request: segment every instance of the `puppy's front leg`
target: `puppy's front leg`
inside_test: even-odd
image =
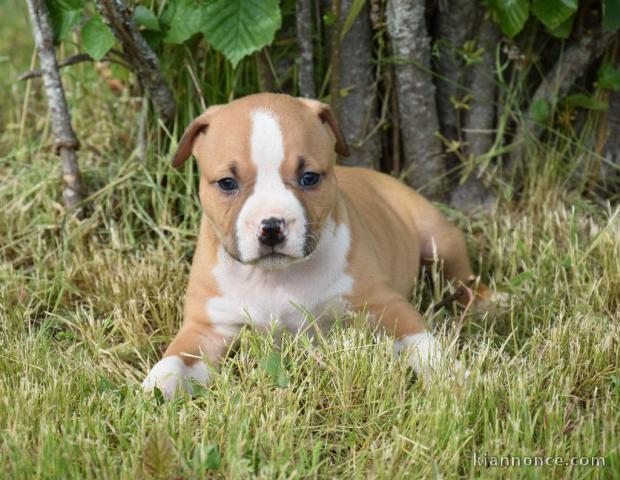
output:
[[[378,321],[381,329],[395,336],[395,349],[396,353],[405,352],[408,356],[408,363],[418,375],[428,375],[438,368],[442,360],[442,350],[439,343],[432,333],[426,331],[421,314],[404,298],[395,294],[386,299],[383,303],[373,303],[368,306],[369,310]]]
[[[227,326],[223,328],[216,328],[211,323],[185,321],[186,322],[165,352],[163,357],[150,371],[143,383],[142,387],[145,392],[152,392],[155,387],[159,388],[166,399],[171,399],[180,388],[192,393],[190,379],[203,384],[208,384],[210,375],[209,368],[205,362],[209,362],[212,366],[218,366],[222,359],[227,353],[230,343],[238,333],[240,329],[234,326]]]

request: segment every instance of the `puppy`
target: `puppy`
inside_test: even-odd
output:
[[[174,156],[173,167],[180,167],[193,152],[199,163],[200,179],[199,193],[203,214],[189,281],[182,328],[142,384],[146,392],[158,387],[168,399],[180,388],[191,390],[190,379],[207,384],[210,373],[205,361],[217,366],[244,325],[267,330],[273,323],[293,333],[308,327],[309,320],[299,307],[311,313],[319,328],[328,329],[335,316],[349,310],[367,310],[378,330],[392,334],[409,356],[409,363],[418,374],[429,373],[438,367],[442,349],[431,333],[427,332],[421,315],[412,305],[409,297],[423,262],[430,262],[435,255],[442,260],[446,279],[468,282],[473,276],[463,236],[434,206],[411,189],[390,176],[367,169],[335,166],[336,154],[347,156],[350,152],[329,106],[318,101],[275,94],[258,94],[236,100],[227,105],[211,107],[188,126]],[[476,294],[484,298],[486,289],[482,286]]]

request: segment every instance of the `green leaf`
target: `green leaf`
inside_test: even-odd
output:
[[[329,27],[335,24],[336,20],[336,17],[334,13],[330,10],[324,14],[323,17],[323,22],[325,26]]]
[[[104,377],[100,379],[97,389],[98,393],[102,393],[110,391],[116,391],[118,387],[112,382],[109,379]]]
[[[155,387],[153,391],[157,406],[162,406],[165,402],[165,398],[163,392],[157,387]]]
[[[548,102],[543,99],[539,99],[532,104],[531,109],[531,117],[536,123],[543,124],[550,118],[550,106]]]
[[[101,60],[114,44],[115,40],[114,36],[107,26],[104,23],[99,15],[97,15],[90,18],[82,28],[81,33],[82,44],[84,51],[90,55],[93,59],[97,61]]]
[[[162,16],[162,22],[169,27],[163,39],[164,43],[173,44],[181,44],[195,34],[200,32],[204,22],[204,17],[206,4],[202,2],[194,0],[178,0],[166,3],[166,8]]]
[[[359,15],[362,9],[366,2],[366,0],[354,0],[349,10],[341,31],[341,39],[343,39],[346,35]]]
[[[620,90],[620,67],[616,68],[611,64],[608,63],[601,66],[597,73],[597,84],[598,88],[615,91]]]
[[[160,29],[159,21],[157,17],[153,11],[144,6],[140,5],[135,8],[133,15],[134,22],[141,26],[145,27],[147,29],[155,31],[159,31]]]
[[[604,111],[608,109],[608,104],[604,101],[595,97],[590,95],[582,94],[578,93],[569,96],[565,98],[563,102],[566,106],[573,107],[580,107],[586,109],[597,111]]]
[[[614,31],[620,28],[620,2],[617,0],[603,0],[603,23],[606,30],[610,31]]]
[[[168,478],[176,467],[178,463],[178,457],[169,435],[164,428],[160,427],[154,428],[145,441],[142,460],[145,472],[154,477],[164,478]]]
[[[55,43],[59,43],[63,40],[70,34],[72,29],[83,19],[83,0],[46,0],[46,5],[49,11],[53,30]]]
[[[530,280],[534,277],[534,273],[531,271],[525,271],[518,274],[510,280],[510,286],[514,288],[518,288],[524,283],[529,280]]]
[[[155,50],[161,43],[164,38],[165,34],[163,32],[148,30],[143,30],[141,34],[151,49]]]
[[[529,16],[529,0],[489,0],[489,4],[497,13],[502,31],[510,38],[512,38],[522,30]]]
[[[288,386],[290,380],[282,359],[281,353],[275,352],[270,352],[268,356],[261,361],[261,366],[267,373],[278,387],[285,388]]]
[[[281,14],[278,0],[209,0],[206,6],[202,31],[209,43],[216,49],[225,55],[235,68],[242,58],[264,47],[272,42],[275,34],[281,24]]]
[[[193,460],[193,464],[200,469],[219,470],[221,466],[221,453],[217,445],[210,445],[205,447],[204,445],[198,445],[194,451]]]
[[[563,39],[567,39],[572,31],[574,20],[577,15],[572,15],[557,27],[553,29],[548,29],[549,33],[555,37]]]
[[[578,5],[577,0],[534,0],[531,6],[532,14],[551,31],[557,28],[573,15],[577,11]]]

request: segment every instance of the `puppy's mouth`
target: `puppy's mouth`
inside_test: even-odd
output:
[[[272,246],[262,245],[258,248],[249,256],[243,255],[238,246],[239,243],[235,235],[235,241],[227,244],[225,248],[229,255],[238,262],[246,265],[250,265],[268,269],[282,269],[293,264],[304,262],[312,256],[317,248],[320,236],[317,232],[312,232],[306,226],[306,233],[300,245],[290,244],[288,239],[278,245]]]
[[[270,270],[275,270],[284,269],[293,264],[304,260],[306,257],[298,257],[290,255],[274,250],[275,251],[268,252],[247,263]]]

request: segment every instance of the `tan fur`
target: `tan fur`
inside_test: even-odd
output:
[[[398,338],[425,331],[421,316],[412,306],[409,298],[420,271],[420,263],[432,260],[434,248],[443,261],[447,279],[466,281],[473,276],[462,235],[432,204],[411,189],[390,176],[361,168],[335,167],[335,150],[348,151],[337,125],[323,118],[328,107],[315,101],[301,100],[282,95],[262,94],[245,98],[203,114],[188,130],[175,157],[175,165],[181,165],[192,150],[198,161],[201,173],[200,200],[204,213],[188,285],[183,327],[164,355],[205,355],[212,362],[217,363],[242,324],[225,331],[213,328],[205,308],[206,300],[222,295],[212,274],[220,242],[228,252],[234,253],[233,224],[244,201],[251,192],[256,173],[249,156],[248,148],[251,125],[248,112],[256,108],[266,108],[276,113],[283,128],[285,158],[280,171],[286,185],[293,191],[304,207],[314,230],[318,232],[330,213],[337,223],[347,223],[351,233],[351,246],[348,257],[348,272],[354,279],[354,289],[347,299],[354,309],[368,308],[381,327]],[[325,174],[325,179],[316,190],[300,191],[296,185],[300,156],[311,169]],[[228,196],[214,187],[214,182],[227,175],[233,167],[243,187],[239,195]],[[184,356],[184,360],[189,366],[196,358]]]

